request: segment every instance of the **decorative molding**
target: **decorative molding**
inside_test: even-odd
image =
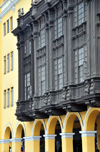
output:
[[[27,137],[23,137],[25,141],[39,141],[41,137],[42,136],[31,136]]]
[[[96,135],[97,131],[79,131],[79,133],[80,133],[82,137],[95,137],[95,133]]]
[[[10,139],[2,139],[1,141],[0,139],[0,144],[3,143],[10,143]]]
[[[9,140],[12,142],[22,142],[20,141],[24,138],[13,138]]]
[[[75,135],[75,133],[60,133],[61,137],[64,138],[73,138],[73,135]]]
[[[6,0],[1,6],[0,4],[0,7],[2,11],[0,15],[0,23],[2,18],[3,17],[10,11],[10,10],[15,11],[15,5],[21,0],[12,0],[14,1],[10,0]]]
[[[54,134],[47,134],[49,135],[44,135],[42,136],[46,138],[44,139],[56,139],[54,138],[58,135]]]

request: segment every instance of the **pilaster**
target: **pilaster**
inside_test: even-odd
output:
[[[60,133],[62,140],[62,152],[73,152],[73,135],[76,133]]]

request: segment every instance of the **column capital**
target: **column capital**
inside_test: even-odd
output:
[[[79,133],[80,133],[82,137],[94,137],[97,132],[98,131],[79,131]]]
[[[63,137],[61,138],[73,138],[73,135],[75,135],[75,133],[61,133],[59,134]]]
[[[2,139],[1,138],[0,143],[10,143],[10,139]]]
[[[27,141],[39,141],[41,137],[42,136],[30,136],[28,137],[24,137],[24,140]]]
[[[54,134],[46,134],[48,135],[44,135],[42,136],[46,138],[44,139],[56,139],[54,138],[58,135]]]
[[[9,140],[11,141],[9,142],[21,142],[22,138],[13,138]]]

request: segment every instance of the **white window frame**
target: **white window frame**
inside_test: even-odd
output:
[[[75,4],[74,11],[74,25],[75,27],[80,25],[86,21],[87,21],[87,2],[81,1],[81,2],[76,5]],[[84,5],[83,6],[83,7],[80,6]],[[80,13],[79,11],[80,9]],[[83,9],[82,10],[82,8],[83,8]],[[83,13],[82,14],[82,12],[83,12]]]
[[[59,58],[57,58],[54,60],[54,66],[55,68],[54,69],[55,69],[55,90],[59,90],[63,88],[63,84],[65,83],[63,82],[64,81],[64,74],[63,74],[63,57],[59,57]],[[59,81],[59,77],[62,77],[60,78],[61,81]],[[61,63],[60,65],[59,63]],[[61,59],[61,62],[60,62]],[[62,80],[61,79],[62,79]],[[62,82],[61,82],[62,81]]]
[[[75,83],[80,83],[84,81],[87,75],[87,45],[84,45],[84,46],[76,50],[75,51]]]

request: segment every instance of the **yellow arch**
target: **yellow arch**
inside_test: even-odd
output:
[[[5,129],[10,128],[10,129],[12,136],[13,139],[13,131],[12,127],[10,123],[7,123],[4,128],[3,133],[2,139],[5,139],[5,133],[7,130]],[[7,139],[7,138],[6,137],[6,139]]]
[[[83,125],[81,117],[79,113],[75,112],[68,112],[65,117],[64,123],[64,127],[63,132],[72,132],[73,130],[73,126],[75,118],[78,117],[80,123],[81,129],[82,131],[83,129]]]
[[[62,131],[62,129],[63,127],[61,118],[58,116],[52,116],[48,119],[47,126],[47,134],[55,134],[55,128],[57,121],[59,121],[61,129],[61,133]]]
[[[5,130],[4,135],[4,139],[10,139],[10,132],[12,136],[12,132],[10,126],[8,125]]]
[[[84,123],[84,130],[88,130],[89,131],[94,130],[95,125],[95,121],[97,116],[100,111],[100,108],[90,108],[88,112],[86,113],[86,117]]]
[[[40,131],[42,123],[43,124],[44,130],[45,132],[46,130],[46,128],[45,123],[43,119],[36,119],[33,124],[32,131],[32,136],[40,136]]]
[[[24,131],[25,137],[26,135],[26,131],[25,126],[23,122],[19,122],[19,120],[16,125],[14,134],[14,138],[21,138],[22,128]]]

